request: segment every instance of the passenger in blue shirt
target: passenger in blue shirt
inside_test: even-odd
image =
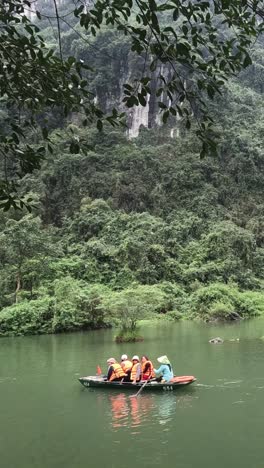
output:
[[[162,365],[157,369],[154,369],[155,374],[157,374],[157,376],[161,376],[161,382],[169,382],[174,376],[173,372],[172,367],[168,358],[166,355],[165,355],[158,358],[157,357],[157,361]]]

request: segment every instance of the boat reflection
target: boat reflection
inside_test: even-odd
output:
[[[121,427],[134,428],[141,426],[159,423],[163,425],[170,421],[176,409],[176,399],[174,395],[160,395],[146,394],[139,397],[133,397],[121,392],[119,395],[108,395],[111,411],[111,424],[114,429],[117,429]]]
[[[116,428],[122,427],[127,425],[130,409],[129,404],[129,400],[125,394],[123,393],[122,393],[118,395],[109,395],[109,399],[111,412],[111,417],[112,425],[115,429]]]
[[[171,421],[173,416],[173,414],[176,410],[176,397],[175,395],[165,394],[167,395],[162,395],[162,397],[159,402],[158,409],[158,421],[160,425],[165,425]]]

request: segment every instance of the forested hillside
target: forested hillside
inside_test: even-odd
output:
[[[47,114],[51,141],[56,149],[43,161],[41,170],[24,176],[20,183],[19,192],[31,199],[32,213],[25,209],[0,212],[0,335],[60,332],[112,325],[121,314],[166,317],[173,321],[181,318],[234,319],[264,314],[264,202],[263,198],[264,160],[263,142],[264,138],[264,61],[263,44],[257,41],[253,55],[253,65],[228,82],[222,95],[209,104],[218,137],[218,153],[201,158],[194,125],[189,132],[180,121],[158,125],[157,109],[149,109],[147,120],[137,113],[139,136],[130,140],[126,129],[107,126],[100,133],[94,125],[82,127],[76,114],[71,123],[54,112]],[[63,47],[69,55],[84,57],[96,71],[90,78],[93,90],[104,107],[120,106],[122,83],[137,70],[138,64],[129,58],[126,39],[110,29],[104,30],[88,44],[64,24],[63,29]],[[70,143],[83,141],[87,141],[86,150],[69,151]],[[0,112],[0,124],[4,127],[8,111],[3,103]],[[51,38],[51,27],[45,24],[43,36]],[[31,144],[37,143],[33,133]]]

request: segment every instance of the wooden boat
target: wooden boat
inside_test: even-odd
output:
[[[191,384],[197,380],[194,376],[176,376],[169,382],[164,383],[158,382],[154,379],[150,380],[146,385],[146,381],[141,381],[133,385],[131,382],[122,382],[116,381],[108,382],[110,381],[105,381],[103,377],[99,376],[88,376],[86,377],[80,377],[79,380],[81,384],[85,387],[94,387],[108,389],[115,389],[120,390],[126,389],[131,390],[140,389],[145,383],[144,390],[149,390],[154,391],[158,390],[165,391],[173,391]]]

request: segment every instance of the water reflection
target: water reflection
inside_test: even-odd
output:
[[[116,396],[114,395],[109,395],[109,400],[111,411],[111,421],[113,428],[117,428],[125,426],[127,426],[130,409],[129,406],[129,400],[126,396],[126,395],[122,393]]]
[[[158,408],[159,425],[165,425],[171,421],[175,411],[176,411],[176,397],[175,395],[165,394],[166,395],[161,395],[162,399],[161,397]]]
[[[156,404],[154,396],[147,394],[137,398],[127,394],[122,393],[117,395],[108,395],[110,406],[111,413],[110,416],[111,417],[110,421],[113,428],[117,429],[121,427],[125,427],[136,428],[148,422],[152,419]]]
[[[146,394],[137,398],[125,393],[121,393],[117,395],[113,394],[106,394],[109,404],[109,414],[110,424],[115,431],[121,428],[130,428],[134,430],[140,427],[155,425],[159,424],[164,425],[168,424],[173,418],[176,411],[176,396],[172,394],[164,394],[160,395]]]

